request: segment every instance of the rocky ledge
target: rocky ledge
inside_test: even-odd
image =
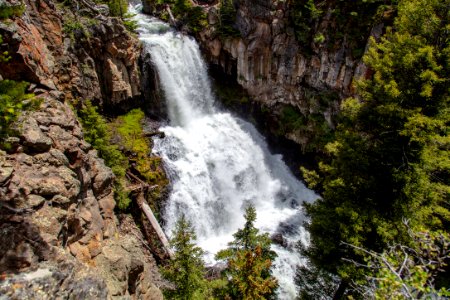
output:
[[[114,175],[90,145],[84,141],[80,125],[70,107],[56,99],[53,93],[45,93],[38,96],[44,100],[40,110],[23,115],[18,129],[19,137],[11,140],[13,147],[9,154],[0,151],[0,233],[0,272],[2,276],[0,291],[16,299],[22,298],[44,299],[53,294],[63,297],[69,295],[76,298],[80,296],[100,298],[129,296],[133,295],[140,299],[162,299],[161,293],[155,285],[158,280],[158,273],[150,274],[155,268],[155,262],[144,246],[143,238],[131,220],[119,222],[114,213],[115,204],[112,184]]]

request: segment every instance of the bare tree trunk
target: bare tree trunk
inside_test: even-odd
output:
[[[171,259],[175,258],[174,257],[174,254],[170,248],[170,245],[168,240],[165,234],[160,226],[151,209],[148,205],[145,200],[142,199],[142,201],[138,201],[142,210],[146,216],[157,235],[162,244],[164,249],[168,254]]]

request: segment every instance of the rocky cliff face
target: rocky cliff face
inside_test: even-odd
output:
[[[305,45],[300,44],[296,38],[289,16],[292,11],[292,1],[252,0],[235,0],[236,14],[235,27],[240,33],[241,37],[222,37],[216,33],[219,22],[219,13],[217,7],[208,7],[208,21],[210,26],[199,34],[199,40],[210,63],[219,67],[226,74],[233,76],[255,102],[265,110],[271,110],[265,118],[273,119],[268,123],[277,124],[283,123],[283,111],[287,106],[298,114],[297,118],[304,118],[302,128],[282,128],[283,124],[273,126],[269,130],[278,135],[282,135],[305,147],[311,140],[314,129],[318,125],[310,120],[310,116],[321,116],[321,122],[332,128],[334,125],[333,118],[338,112],[340,99],[350,96],[354,93],[353,79],[371,75],[360,59],[360,55],[356,57],[348,38],[344,37],[341,42],[332,45],[315,41]],[[323,11],[323,16],[311,30],[313,36],[326,35],[336,29],[332,6]],[[383,24],[373,26],[370,35],[378,37],[382,34]]]
[[[87,11],[81,10],[74,15],[69,8],[63,11],[57,7],[62,5],[54,1],[39,1],[25,0],[26,11],[22,17],[16,19],[10,24],[0,23],[0,32],[5,43],[0,50],[7,51],[12,54],[12,60],[7,63],[1,64],[0,75],[5,78],[28,81],[46,89],[58,90],[64,93],[66,99],[88,99],[105,105],[117,105],[128,100],[133,97],[140,95],[140,87],[138,59],[140,52],[140,46],[137,39],[131,37],[118,19],[101,16],[93,16]]]
[[[7,275],[5,281],[0,284],[0,291],[13,298],[27,297],[37,299],[45,299],[45,295],[71,296],[82,295],[86,289],[86,296],[104,299],[108,297],[136,295],[136,291],[153,294],[151,298],[163,298],[153,282],[159,279],[150,273],[156,262],[143,251],[142,238],[138,229],[125,231],[119,229],[119,223],[114,213],[115,204],[112,187],[113,173],[98,156],[96,151],[83,140],[80,126],[70,108],[50,93],[44,93],[38,96],[45,100],[39,110],[22,116],[19,138],[14,142],[10,154],[0,151],[0,194],[1,202],[0,272]],[[35,295],[32,288],[46,289]],[[24,288],[11,289],[12,283]],[[22,270],[24,274],[10,275]],[[63,281],[65,285],[59,285],[58,281]]]
[[[84,141],[81,127],[67,100],[74,99],[91,99],[105,106],[114,107],[119,106],[140,94],[140,81],[138,69],[139,42],[129,35],[119,21],[108,17],[100,16],[92,21],[92,26],[68,31],[69,18],[82,18],[78,15],[63,14],[59,3],[49,0],[25,1],[26,9],[22,16],[0,23],[0,32],[5,43],[1,47],[1,51],[8,51],[11,60],[0,65],[0,75],[4,78],[31,82],[30,91],[42,100],[41,108],[23,114],[17,124],[17,137],[10,138],[11,150],[0,152],[0,293],[10,299],[45,299],[54,298],[87,299],[163,299],[158,286],[163,284],[151,253],[146,248],[144,238],[130,217],[124,217],[119,221],[114,212],[113,174],[89,143]]]

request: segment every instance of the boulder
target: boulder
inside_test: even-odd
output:
[[[51,139],[45,134],[42,131],[39,127],[37,122],[33,117],[28,117],[24,119],[22,118],[23,122],[21,122],[22,125],[20,129],[21,131],[21,137],[24,141],[23,144],[27,152],[37,152],[39,153],[48,151],[51,147],[53,143]]]

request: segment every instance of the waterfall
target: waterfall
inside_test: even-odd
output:
[[[193,225],[196,231],[198,244],[206,251],[205,260],[208,264],[214,264],[214,254],[227,247],[227,243],[233,239],[232,234],[244,224],[243,212],[250,203],[255,206],[257,214],[256,226],[262,231],[271,234],[282,234],[285,241],[284,246],[272,245],[278,256],[274,263],[273,274],[279,281],[278,299],[294,299],[297,293],[294,281],[296,266],[303,262],[295,248],[296,243],[301,240],[307,244],[307,235],[302,226],[303,216],[300,204],[304,201],[313,201],[318,197],[294,177],[279,155],[271,155],[264,139],[251,124],[215,107],[206,67],[196,43],[193,39],[170,29],[168,25],[151,17],[138,14],[135,19],[138,21],[140,38],[158,72],[165,97],[170,124],[160,129],[167,135],[162,139],[155,139],[154,152],[163,158],[172,186],[170,195],[163,212],[166,233],[170,236],[177,220],[183,213]]]

